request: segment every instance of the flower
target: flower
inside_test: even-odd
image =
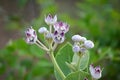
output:
[[[63,43],[65,39],[64,34],[63,32],[59,33],[61,32],[55,31],[53,34],[53,41],[56,43]]]
[[[32,44],[36,42],[37,40],[37,38],[36,31],[31,27],[29,28],[25,31],[26,38],[26,42],[30,44]]]
[[[94,47],[94,43],[90,40],[86,40],[84,43],[84,45],[87,49],[92,48]]]
[[[80,51],[80,47],[78,45],[74,45],[72,49],[74,53],[78,53]]]
[[[40,28],[39,28],[38,32],[41,33],[47,33],[48,31],[46,27],[42,27]]]
[[[72,40],[75,42],[80,42],[81,38],[81,36],[79,35],[74,35],[73,37],[72,35]]]
[[[46,24],[51,25],[55,24],[57,21],[57,15],[56,15],[53,17],[50,13],[46,18],[45,16],[45,20]]]
[[[54,24],[54,27],[55,31],[67,33],[66,32],[70,31],[69,30],[69,25],[66,23],[62,22],[58,22]]]
[[[97,79],[101,78],[101,74],[102,72],[99,66],[94,67],[93,65],[90,65],[89,69],[91,74],[93,78]]]

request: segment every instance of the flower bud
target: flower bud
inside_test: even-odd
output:
[[[94,43],[90,40],[86,40],[84,43],[84,45],[87,49],[92,48],[94,47]]]
[[[78,45],[74,45],[72,49],[74,53],[78,53],[80,51],[80,47]]]
[[[80,42],[81,40],[81,36],[79,35],[74,35],[73,37],[72,35],[72,40],[75,42]]]
[[[39,28],[38,32],[41,33],[47,33],[48,31],[46,27],[42,27],[40,28]]]

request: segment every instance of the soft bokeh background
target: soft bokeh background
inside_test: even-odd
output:
[[[40,50],[37,46],[33,45],[27,45],[24,41],[24,31],[28,26],[32,25],[35,30],[39,29],[39,27],[44,26],[48,27],[47,26],[44,21],[44,15],[46,15],[49,13],[58,15],[58,20],[61,21],[61,20],[66,22],[71,25],[70,26],[70,30],[68,34],[67,32],[67,40],[69,40],[72,44],[71,37],[72,35],[76,34],[80,34],[81,36],[85,36],[89,39],[93,40],[95,43],[95,48],[91,50],[90,51],[91,56],[90,63],[93,63],[97,65],[99,64],[103,69],[102,78],[99,80],[120,80],[120,67],[119,69],[120,63],[120,4],[119,6],[120,0],[0,0],[0,80],[55,80],[53,73],[53,66],[50,61],[48,56],[44,53],[46,52]],[[41,37],[41,34],[37,36]],[[60,45],[58,48],[59,49]]]

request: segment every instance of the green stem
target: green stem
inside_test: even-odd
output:
[[[49,55],[51,59],[53,64],[54,64],[54,67],[57,71],[63,80],[66,78],[66,77],[63,72],[62,72],[55,59],[53,52],[52,51]]]
[[[79,70],[79,67],[81,58],[80,55],[77,63],[77,70]]]
[[[47,50],[49,49],[43,44],[43,43],[38,40],[37,41],[38,43]]]
[[[52,25],[48,26],[50,27],[50,33],[52,33]]]
[[[46,51],[50,51],[37,43],[35,43],[37,46]]]

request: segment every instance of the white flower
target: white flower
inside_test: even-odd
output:
[[[72,40],[75,42],[80,42],[81,40],[81,36],[79,35],[74,35],[73,37],[72,35]]]
[[[46,27],[42,27],[40,28],[39,28],[38,32],[41,33],[47,33],[48,31]]]
[[[78,45],[74,45],[72,49],[74,53],[78,53],[80,51],[80,47]]]
[[[30,44],[32,44],[36,42],[37,40],[37,36],[35,30],[31,27],[29,28],[25,31],[26,37],[26,42]]]
[[[57,21],[57,15],[56,15],[53,17],[50,13],[46,18],[45,16],[45,20],[46,24],[51,25],[55,24]]]
[[[62,22],[58,22],[54,24],[54,27],[55,31],[67,33],[66,32],[70,31],[69,30],[69,25],[66,23]]]
[[[101,78],[101,74],[102,72],[99,66],[95,67],[92,65],[90,65],[89,69],[92,77],[96,79],[97,79]]]
[[[94,43],[90,40],[86,40],[84,43],[84,45],[87,49],[92,48],[94,47]]]
[[[55,43],[63,43],[65,39],[63,31],[62,33],[60,33],[57,31],[55,31],[53,35],[53,39]]]

